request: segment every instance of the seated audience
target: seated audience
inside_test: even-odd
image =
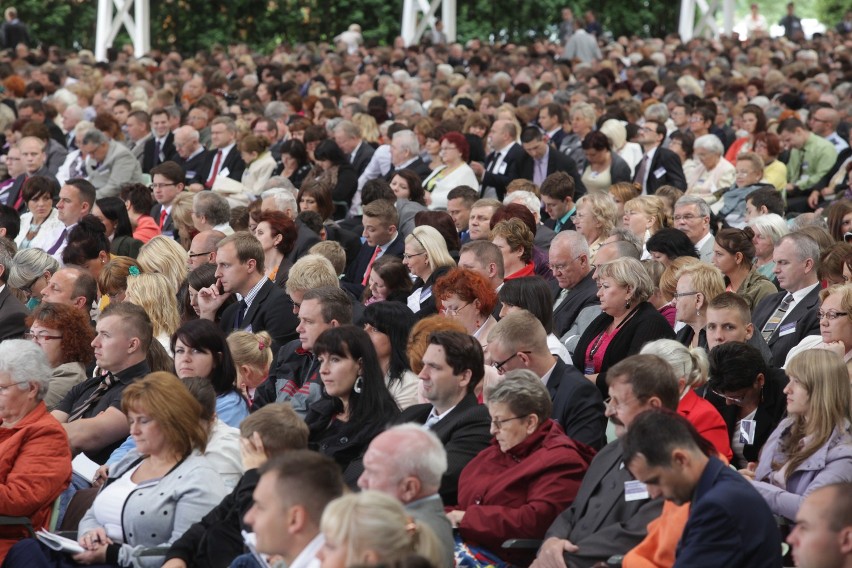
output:
[[[834,352],[841,356],[847,364],[852,358],[852,302],[852,285],[846,284],[837,284],[819,291],[821,303],[818,315],[820,326],[820,334],[807,336],[796,346],[789,351],[786,357],[784,368],[788,366],[793,357],[809,349],[826,349]]]
[[[756,250],[754,242],[756,234],[747,226],[745,229],[728,228],[719,230],[715,238],[714,251],[712,263],[724,274],[726,290],[734,292],[746,299],[751,310],[766,297],[776,293],[777,289],[773,283],[754,268],[754,261]]]
[[[41,249],[34,248],[20,250],[14,255],[12,264],[8,268],[7,285],[19,291],[28,309],[32,310],[41,303],[42,292],[48,285],[50,280],[60,268],[59,262],[54,258]]]
[[[417,315],[418,319],[437,313],[437,300],[433,292],[433,287],[437,280],[457,265],[448,252],[446,241],[436,229],[430,226],[421,226],[415,228],[413,232],[405,238],[405,251],[402,256],[403,262],[414,278],[413,291],[409,296],[407,302],[408,307]]]
[[[705,328],[706,324],[707,307],[711,301],[725,290],[722,272],[714,266],[703,262],[696,262],[685,266],[676,272],[676,291],[673,296],[676,309],[676,319],[686,325],[677,332],[676,339],[688,347],[700,347],[707,348]]]
[[[533,314],[542,324],[547,334],[547,343],[551,353],[567,364],[571,364],[571,357],[567,349],[553,333],[553,323],[554,315],[551,288],[543,278],[535,276],[513,279],[505,282],[498,293],[499,300],[502,305],[499,314],[501,318],[518,311],[525,310]]]
[[[433,292],[439,310],[444,316],[457,319],[473,337],[480,341],[484,348],[487,343],[488,333],[497,322],[492,313],[497,302],[497,295],[484,277],[477,272],[460,268],[453,268],[435,282]]]
[[[236,370],[236,382],[237,388],[243,398],[248,402],[250,410],[253,408],[252,401],[258,387],[268,379],[271,365],[274,357],[271,345],[271,338],[267,332],[254,333],[245,331],[234,331],[227,338],[227,342]]]

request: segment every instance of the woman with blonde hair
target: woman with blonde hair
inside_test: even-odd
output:
[[[135,259],[124,256],[117,256],[110,260],[101,271],[98,276],[98,288],[102,298],[107,297],[108,301],[104,306],[114,302],[120,302],[124,301],[127,287],[127,281],[131,274],[139,275],[141,273],[138,263]]]
[[[750,462],[748,468],[740,471],[764,497],[773,513],[788,520],[795,520],[797,512],[806,495],[826,484],[852,481],[852,404],[848,371],[842,358],[827,350],[812,349],[803,352],[792,359],[786,370],[790,380],[784,390],[787,398],[787,417],[779,423],[763,447],[757,464]]]
[[[379,137],[380,135],[378,125],[375,118],[372,115],[364,113],[357,113],[352,116],[352,122],[360,129],[362,139],[370,145],[377,145],[379,142]]]
[[[254,333],[246,331],[234,331],[226,338],[236,370],[237,376],[236,384],[238,389],[249,403],[250,411],[253,407],[252,402],[256,389],[267,380],[273,357],[271,336],[265,331]]]
[[[363,492],[345,495],[331,502],[323,511],[320,526],[325,541],[318,555],[322,568],[346,568],[352,566],[394,566],[413,555],[420,555],[433,567],[443,567],[444,551],[432,529],[411,517],[396,498],[378,491],[368,490]]]
[[[677,283],[674,298],[676,310],[676,320],[687,324],[678,331],[676,339],[683,344],[689,347],[699,347],[708,348],[706,337],[705,328],[707,321],[707,307],[714,298],[725,291],[724,277],[721,271],[714,266],[701,262],[689,264],[676,273]]]
[[[185,250],[189,249],[193,236],[197,233],[192,217],[194,193],[184,191],[175,196],[172,205],[171,217],[179,238],[180,244]],[[170,240],[174,240],[167,236],[162,236]]]
[[[532,258],[534,242],[534,234],[519,217],[498,222],[492,229],[490,237],[491,242],[499,248],[503,257],[505,280],[526,277],[535,275],[535,265]]]
[[[188,252],[181,247],[175,240],[166,236],[160,235],[153,238],[141,248],[137,260],[139,266],[142,272],[163,274],[168,280],[173,291],[177,291],[187,276]]]
[[[169,281],[164,275],[156,273],[145,273],[128,277],[125,301],[142,307],[150,317],[153,328],[153,335],[166,350],[171,354],[170,341],[171,335],[180,327],[180,317],[175,293],[176,289],[171,286]]]
[[[436,280],[456,265],[447,248],[447,243],[438,230],[430,226],[424,225],[415,228],[405,239],[405,247],[403,257],[403,263],[412,275],[416,277],[414,284],[414,291],[408,298],[407,305],[419,318],[437,313],[435,299],[432,294],[432,287]]]
[[[807,336],[796,346],[791,349],[787,355],[784,367],[785,369],[795,356],[808,349],[825,349],[835,352],[849,364],[852,359],[852,284],[836,284],[820,291],[819,295],[821,302],[818,317],[820,328],[820,334]]]
[[[586,238],[590,248],[589,262],[593,263],[595,254],[617,224],[617,206],[612,196],[608,193],[597,192],[588,194],[580,198],[576,203],[577,212],[574,216],[575,229]]]
[[[646,195],[632,198],[624,204],[623,211],[622,224],[643,242],[642,260],[650,259],[651,255],[644,246],[649,238],[661,229],[669,226],[670,222],[665,201],[661,198],[653,195]]]

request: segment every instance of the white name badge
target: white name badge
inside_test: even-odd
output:
[[[779,337],[785,336],[794,333],[796,330],[796,326],[795,322],[787,325],[783,326],[779,329]]]
[[[740,425],[740,442],[744,444],[750,445],[754,443],[754,439],[756,430],[756,420],[741,420]]]
[[[497,173],[503,175],[506,173],[507,167],[507,163],[504,161],[499,165],[497,169]]]
[[[649,498],[649,493],[645,484],[637,480],[633,480],[624,482],[625,501],[629,502],[647,499]]]
[[[658,179],[662,177],[666,174],[666,172],[665,168],[661,167],[653,171],[653,175]]]

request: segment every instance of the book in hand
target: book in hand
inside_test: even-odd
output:
[[[36,532],[36,538],[45,545],[53,550],[61,552],[66,552],[72,554],[78,554],[84,552],[85,550],[76,540],[69,539],[43,529]]]

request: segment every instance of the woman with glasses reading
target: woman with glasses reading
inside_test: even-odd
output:
[[[796,355],[810,349],[824,349],[832,351],[842,357],[848,366],[852,358],[852,284],[838,284],[820,291],[821,304],[818,314],[820,326],[820,334],[805,337],[799,344],[791,349],[786,358],[784,367],[785,369]]]

